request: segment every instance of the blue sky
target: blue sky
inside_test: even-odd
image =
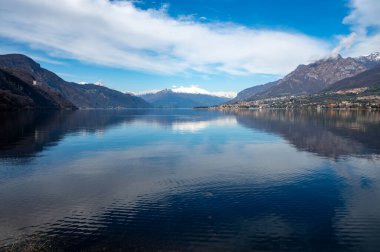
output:
[[[44,0],[29,1],[25,0],[0,0],[0,53],[23,53],[32,57],[44,67],[53,71],[66,80],[78,82],[92,82],[101,81],[104,85],[122,91],[134,91],[157,90],[174,86],[187,86],[196,85],[210,91],[232,91],[237,92],[245,88],[277,79],[289,72],[299,64],[309,63],[322,57],[327,57],[339,52],[346,56],[355,56],[367,54],[380,50],[379,17],[380,5],[378,0],[321,0],[317,1],[289,0],[154,0],[118,1],[96,0],[63,0],[59,2]]]

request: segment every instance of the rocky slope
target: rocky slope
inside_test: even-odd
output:
[[[363,72],[355,76],[348,78],[344,79],[333,84],[331,86],[324,90],[324,91],[331,92],[343,91],[353,89],[376,89],[380,90],[380,66],[371,69]]]
[[[329,87],[334,83],[344,79],[352,77],[376,66],[380,64],[380,53],[375,53],[370,55],[356,58],[344,58],[340,56],[320,60],[308,65],[299,65],[294,71],[287,75],[282,79],[273,83],[269,83],[261,86],[264,90],[258,89],[258,92],[253,92],[251,96],[247,98],[247,90],[243,90],[238,96],[243,98],[236,101],[247,100],[252,100],[273,97],[300,95],[305,95],[317,93]],[[253,90],[254,87],[250,89]]]

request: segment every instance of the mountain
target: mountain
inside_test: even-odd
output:
[[[52,72],[43,68],[37,63],[27,56],[19,54],[8,54],[6,55],[0,55],[0,68],[15,76],[30,85],[38,86],[42,89],[48,89],[59,94],[64,98],[79,108],[146,108],[152,106],[140,98],[101,86],[93,84],[79,84],[65,81]]]
[[[367,56],[362,56],[355,58],[356,60],[364,65],[369,69],[374,67],[380,63],[380,54],[378,51]]]
[[[272,97],[306,95],[317,93],[327,88],[334,83],[347,78],[355,76],[380,64],[380,53],[375,53],[370,55],[356,58],[344,58],[340,56],[323,59],[308,65],[300,65],[293,71],[280,80],[260,86],[257,92],[253,92],[253,95],[249,97],[246,96],[247,89],[239,93],[238,96],[244,98],[239,100],[253,100]],[[255,90],[254,87],[248,90]]]
[[[201,106],[207,106],[218,105],[226,102],[230,100],[229,98],[215,96],[211,95],[203,94],[181,93],[175,92],[170,89],[166,89],[155,93],[151,93],[138,96],[157,107],[172,108],[189,108]]]
[[[272,87],[278,84],[279,80],[278,81],[270,82],[266,84],[254,86],[243,90],[244,91],[239,92],[236,97],[232,100],[229,102],[232,103],[238,101],[246,100],[247,99],[255,95],[266,91]]]
[[[48,87],[39,86],[28,83],[24,81],[10,73],[0,68],[0,110],[11,110],[36,108],[41,109],[69,109],[71,110],[76,108],[72,103],[64,98],[58,93],[54,91]]]
[[[344,79],[333,84],[323,91],[328,92],[332,92],[343,91],[353,89],[358,89],[363,88],[371,90],[377,89],[376,90],[380,91],[380,65],[376,66],[376,67],[349,78]]]

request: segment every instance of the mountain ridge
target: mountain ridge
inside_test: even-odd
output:
[[[287,96],[307,95],[320,92],[336,82],[354,76],[372,68],[380,64],[380,53],[377,52],[372,54],[355,58],[344,58],[340,55],[319,60],[307,65],[302,64],[283,78],[274,82],[252,87],[239,92],[237,97],[241,99],[235,99],[234,102],[262,99],[265,98]]]
[[[37,62],[26,56],[21,54],[8,54],[4,55],[0,55],[0,68],[10,73],[30,85],[36,85],[42,88],[49,89],[53,92],[59,93],[62,97],[81,109],[94,108],[147,108],[152,106],[142,99],[138,97],[127,94],[105,87],[93,84],[80,84],[65,81],[54,73],[41,67]]]
[[[207,94],[187,93],[174,92],[170,89],[165,89],[155,93],[149,93],[138,96],[157,107],[168,108],[189,108],[201,106],[207,106],[218,105],[226,102],[231,99]]]
[[[326,89],[322,91],[326,92],[332,92],[343,91],[353,89],[368,88],[366,89],[373,88],[380,88],[380,65],[379,65],[375,67],[358,74],[358,75],[344,79],[333,84],[329,87]]]
[[[11,73],[5,70],[0,68],[0,109],[4,110],[31,109],[66,109],[73,110],[78,108],[67,100],[63,98],[60,94],[54,91],[47,87],[43,87],[35,85],[31,85],[22,80]]]

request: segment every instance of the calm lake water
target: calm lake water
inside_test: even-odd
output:
[[[351,251],[380,251],[380,113],[360,111],[286,111],[282,110],[230,112],[183,110],[125,110],[121,111],[33,112],[0,114],[0,249],[31,237],[66,251],[90,250],[183,251],[249,251],[254,250],[277,251],[286,250]]]

